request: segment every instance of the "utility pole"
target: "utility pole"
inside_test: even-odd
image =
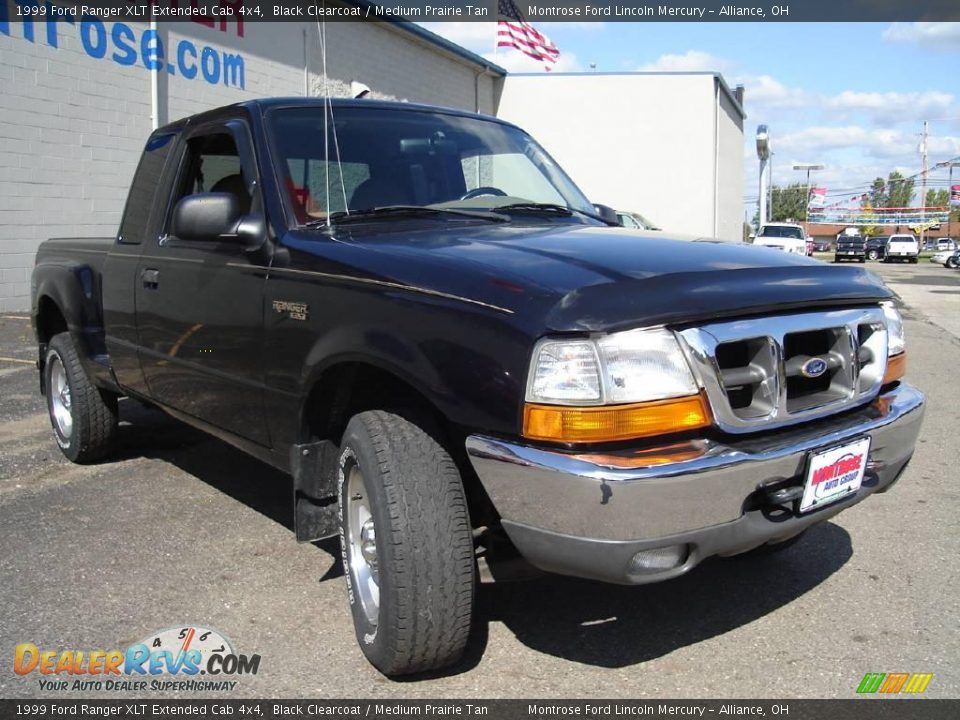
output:
[[[806,191],[806,203],[804,211],[804,231],[809,237],[809,212],[811,185],[811,171],[823,170],[825,166],[821,164],[802,163],[793,165],[793,170],[798,171],[806,171],[806,181],[805,185]]]
[[[926,219],[926,206],[928,163],[927,141],[928,133],[928,122],[924,120],[919,151],[922,157],[922,164],[921,179],[922,181],[920,198],[921,202],[921,229],[919,242],[919,246],[922,251],[925,245]]]

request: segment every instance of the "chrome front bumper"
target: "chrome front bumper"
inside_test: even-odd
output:
[[[624,583],[652,582],[681,574],[712,554],[735,554],[768,542],[786,539],[891,485],[897,479],[913,453],[923,416],[924,395],[904,382],[862,408],[795,428],[717,442],[710,440],[692,440],[661,447],[603,453],[566,452],[530,447],[474,434],[466,439],[467,451],[476,473],[500,514],[507,533],[527,560],[546,570]],[[798,516],[791,508],[770,506],[768,489],[802,485],[809,453],[865,434],[872,438],[867,474],[858,493],[817,511]],[[626,568],[635,551],[675,544],[688,544],[690,553],[683,565],[659,573],[636,576]]]

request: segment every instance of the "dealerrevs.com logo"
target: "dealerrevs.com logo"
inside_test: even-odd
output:
[[[231,677],[258,674],[261,657],[257,654],[247,655],[235,653],[231,642],[219,632],[205,627],[186,625],[156,632],[122,650],[62,650],[44,649],[32,643],[20,643],[14,649],[14,672],[20,676],[37,676],[39,690],[49,691],[119,691],[123,692],[164,691],[233,691],[239,682]]]

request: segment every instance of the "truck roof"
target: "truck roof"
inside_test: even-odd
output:
[[[182,118],[163,126],[154,132],[175,131],[193,123],[217,119],[220,115],[229,114],[239,108],[262,112],[279,107],[311,107],[322,108],[325,103],[324,97],[275,97],[247,100],[216,108]],[[349,98],[329,98],[332,108],[367,107],[397,111],[422,111],[474,118],[478,117],[512,127],[518,126],[496,117],[453,108],[408,102]]]

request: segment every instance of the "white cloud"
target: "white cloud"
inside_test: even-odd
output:
[[[645,72],[693,72],[697,71],[728,72],[734,67],[732,62],[698,50],[689,50],[684,54],[663,54],[654,62],[639,66],[638,71]]]
[[[424,28],[440,36],[472,51],[480,53],[490,52],[496,43],[496,22],[425,22],[418,24]]]
[[[889,124],[911,119],[917,121],[942,119],[957,111],[954,95],[939,91],[912,92],[908,93],[890,92],[860,92],[848,90],[834,96],[824,98],[823,103],[826,108],[842,111],[865,112],[870,120],[876,124]]]
[[[952,22],[897,22],[891,24],[882,34],[883,39],[892,42],[910,42],[929,45],[941,48],[960,48],[960,23]]]
[[[796,108],[809,107],[815,99],[811,94],[801,89],[788,87],[769,75],[741,75],[733,77],[733,83],[745,85],[745,100],[749,114],[752,107],[759,106],[766,108]]]
[[[882,158],[895,158],[916,151],[916,140],[911,134],[895,129],[869,129],[858,126],[816,126],[805,128],[796,132],[786,134],[778,141],[777,146],[783,155],[791,154],[800,158],[794,162],[808,162],[810,157],[822,159],[824,155],[835,150],[852,149],[871,157]]]
[[[529,57],[521,52],[511,48],[500,48],[497,53],[484,53],[484,57],[511,72],[519,73],[540,72],[545,72],[544,63]],[[551,66],[551,72],[577,72],[583,69],[575,53],[565,52],[561,48],[561,53],[557,62]]]

